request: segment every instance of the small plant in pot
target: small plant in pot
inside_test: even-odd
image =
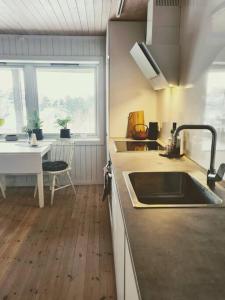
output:
[[[67,117],[63,119],[59,119],[59,117],[56,121],[56,123],[60,126],[58,127],[63,127],[60,130],[60,138],[71,138],[70,129],[67,128],[68,123],[71,122],[71,118],[69,117]]]
[[[42,140],[43,138],[43,132],[41,128],[41,127],[43,123],[43,121],[41,121],[39,116],[36,110],[35,112],[34,110],[33,115],[33,116],[31,120],[31,124],[32,132],[36,134],[37,141],[38,140]]]

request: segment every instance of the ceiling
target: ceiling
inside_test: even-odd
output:
[[[117,9],[118,0],[0,0],[0,33],[17,34],[50,34],[73,35],[101,35],[105,34],[107,23],[109,19],[116,19],[115,17]],[[125,0],[123,11],[121,18],[116,20],[146,20],[147,10],[147,0]]]

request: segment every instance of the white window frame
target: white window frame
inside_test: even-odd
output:
[[[80,68],[95,67],[96,77],[96,135],[90,134],[83,135],[77,134],[71,136],[80,143],[78,144],[97,144],[104,145],[105,127],[105,113],[104,115],[105,107],[105,90],[104,65],[104,61],[102,56],[89,56],[87,57],[67,57],[65,60],[60,57],[54,57],[54,61],[51,57],[43,57],[38,61],[36,57],[23,60],[2,60],[0,61],[6,65],[3,67],[8,67],[23,68],[24,72],[25,98],[27,114],[27,119],[29,119],[35,109],[39,112],[38,101],[37,81],[36,74],[36,68],[42,68],[54,67],[58,68],[62,67],[62,69],[74,65]],[[54,139],[59,137],[59,133],[44,133],[44,139]],[[19,136],[23,136],[20,133]]]

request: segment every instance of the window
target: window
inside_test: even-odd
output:
[[[0,128],[0,133],[22,133],[22,128],[26,125],[27,121],[25,99],[23,69],[19,68],[3,68],[3,66],[0,70],[0,118],[4,119],[4,124]]]
[[[17,62],[12,62],[8,61],[0,65],[0,117],[5,120],[4,125],[0,127],[0,133],[22,133],[22,129],[26,126],[30,127],[34,112],[36,111],[43,122],[42,128],[44,132],[45,137],[54,137],[59,135],[60,129],[55,120],[69,117],[71,120],[68,127],[76,137],[89,138],[98,138],[102,141],[104,130],[103,126],[104,118],[103,113],[104,104],[103,100],[104,92],[103,86],[104,82],[103,71],[102,58],[96,59],[79,64],[67,62],[60,63],[23,61]]]
[[[206,102],[204,114],[205,121],[206,121],[215,126],[218,132],[219,132],[224,129],[225,119],[225,114],[224,110],[225,106],[225,67],[222,65],[213,65],[213,66],[208,72],[207,81],[207,85]]]
[[[69,127],[73,133],[78,134],[96,135],[96,73],[95,68],[57,68],[54,67],[50,68],[36,68],[37,76],[37,86],[38,94],[39,114],[41,119],[44,120],[43,126],[44,132],[49,133],[59,132],[55,119],[59,118],[70,117],[71,121]]]

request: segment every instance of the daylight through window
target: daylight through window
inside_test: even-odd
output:
[[[19,68],[1,68],[0,71],[0,118],[4,120],[4,124],[0,128],[0,133],[18,133],[22,132],[22,128],[26,125],[27,121],[27,117],[25,101],[24,80],[23,73],[23,69]]]
[[[40,118],[43,122],[42,127],[44,134],[59,134],[59,129],[56,120],[69,117],[70,121],[68,127],[75,136],[95,137],[99,136],[98,127],[99,129],[98,104],[99,98],[98,93],[99,87],[96,85],[100,82],[97,77],[98,73],[98,64],[93,63],[82,65],[62,64],[40,63],[19,63],[14,65],[9,63],[5,66],[0,67],[0,119],[4,119],[4,125],[0,127],[0,134],[22,133],[25,126],[29,125],[35,111],[38,113]]]
[[[38,98],[40,117],[44,121],[43,126],[44,132],[49,133],[53,133],[58,131],[56,121],[57,118],[62,118],[69,117],[71,120],[69,126],[72,132],[83,134],[96,134],[96,87],[95,68],[78,68],[74,69],[54,68],[37,68],[37,78]]]

